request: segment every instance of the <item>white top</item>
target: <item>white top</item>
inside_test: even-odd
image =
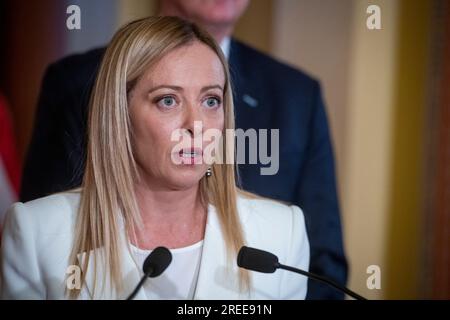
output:
[[[149,300],[157,300],[180,299],[189,300],[193,299],[196,287],[198,276],[203,245],[203,239],[201,241],[189,246],[181,248],[171,249],[172,257],[172,262],[164,272],[159,277],[147,279],[141,290],[144,290],[146,295]],[[141,276],[143,276],[142,266],[146,258],[152,251],[140,249],[131,245],[132,255],[140,269]]]

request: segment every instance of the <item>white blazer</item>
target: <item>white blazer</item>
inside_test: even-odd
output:
[[[15,203],[8,212],[4,227],[1,248],[1,263],[0,294],[3,299],[64,299],[65,287],[68,275],[73,274],[73,270],[68,269],[76,217],[80,196],[79,192],[68,192],[50,196],[25,203]],[[250,271],[251,285],[250,292],[240,293],[238,279],[238,267],[235,261],[228,263],[226,251],[216,209],[211,204],[208,208],[207,221],[197,285],[193,299],[304,299],[307,291],[307,279],[303,276],[279,269],[273,274],[258,273]],[[274,253],[278,256],[281,263],[307,270],[309,266],[309,245],[302,211],[297,206],[288,206],[274,201],[262,199],[249,199],[238,196],[238,209],[247,245]],[[80,299],[125,299],[139,282],[141,266],[137,266],[128,250],[124,248],[121,252],[122,271],[125,286],[120,292],[112,289],[111,283],[105,283],[106,291],[95,290],[96,295],[91,295],[96,277],[96,288],[101,288],[104,270],[97,270],[97,277],[94,276],[94,268],[89,266],[86,275],[86,283],[80,294]],[[140,290],[135,299],[147,299],[145,290]],[[124,242],[123,247],[128,247]]]

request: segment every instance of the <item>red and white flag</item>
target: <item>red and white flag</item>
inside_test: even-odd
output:
[[[5,211],[10,207],[12,203],[16,201],[18,196],[20,184],[20,176],[21,166],[18,159],[14,136],[12,128],[13,128],[11,118],[7,106],[6,101],[0,94],[0,227],[3,223]]]

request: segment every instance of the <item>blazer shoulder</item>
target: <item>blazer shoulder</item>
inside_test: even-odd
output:
[[[242,225],[244,230],[246,243],[248,246],[270,252],[276,255],[282,263],[289,265],[298,267],[304,270],[308,270],[310,253],[308,237],[303,212],[298,206],[284,204],[280,202],[263,198],[250,199],[239,196],[238,205],[242,219]],[[279,297],[283,299],[304,298],[306,294],[306,279],[297,276],[291,277],[283,274]]]
[[[258,225],[262,229],[266,228],[272,232],[279,232],[280,235],[286,235],[286,231],[290,230],[298,224],[294,221],[301,221],[301,226],[304,226],[304,221],[303,212],[297,205],[290,205],[274,200],[266,198],[250,198],[240,195],[238,198],[238,207],[241,215],[241,219],[245,225],[248,220],[249,223]]]
[[[252,73],[259,72],[264,72],[269,74],[272,76],[281,76],[285,79],[284,84],[287,81],[292,81],[297,84],[300,83],[309,86],[321,87],[317,78],[305,71],[262,52],[239,41],[233,39],[232,44],[232,54],[235,54],[237,60],[240,60],[240,67],[246,66]]]
[[[76,96],[80,94],[80,88],[84,88],[92,86],[94,81],[104,53],[106,48],[97,48],[84,53],[73,54],[65,57],[52,63],[46,68],[43,80],[45,85],[53,84],[53,86],[48,89],[54,90],[56,85],[67,94],[75,94]]]
[[[8,224],[18,225],[21,224],[25,224],[33,228],[38,233],[46,234],[64,232],[70,232],[70,228],[74,225],[76,216],[78,211],[80,196],[79,192],[73,191],[75,192],[66,192],[52,195],[34,200],[24,203],[20,202],[16,203],[8,210],[6,219]]]
[[[83,53],[78,53],[69,55],[62,58],[54,62],[50,66],[50,68],[57,69],[64,69],[68,71],[72,71],[76,73],[81,71],[80,70],[92,68],[92,66],[98,66],[100,63],[106,49],[102,47],[100,48],[96,48]]]

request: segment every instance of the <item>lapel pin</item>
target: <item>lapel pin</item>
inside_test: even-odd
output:
[[[253,108],[256,108],[258,105],[258,101],[254,98],[247,94],[244,94],[242,98],[244,102],[248,105]]]

